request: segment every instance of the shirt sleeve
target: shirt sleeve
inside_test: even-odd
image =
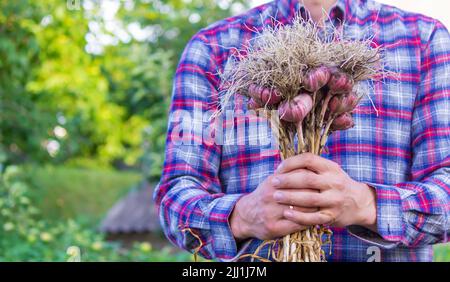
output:
[[[222,127],[209,119],[217,107],[218,92],[216,87],[219,83],[217,76],[216,60],[211,46],[200,33],[191,39],[183,53],[174,79],[172,101],[169,117],[168,135],[166,144],[165,161],[161,179],[154,193],[154,198],[159,210],[160,220],[165,234],[170,241],[182,248],[191,252],[196,252],[206,258],[224,260],[231,259],[238,254],[238,248],[229,225],[229,217],[236,203],[243,194],[225,194],[220,183],[219,174],[222,148],[210,137],[215,135],[210,133]]]
[[[366,183],[375,189],[377,196],[377,234],[359,226],[353,226],[347,227],[351,234],[371,243],[387,248],[393,248],[400,244],[411,247],[447,242],[450,228],[449,218],[450,202],[450,77],[450,37],[448,32],[442,24],[437,22],[429,41],[422,51],[422,65],[421,84],[415,103],[412,124],[412,150],[411,181],[394,185],[385,185],[378,183]]]

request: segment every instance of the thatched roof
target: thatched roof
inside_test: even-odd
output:
[[[132,190],[129,194],[118,202],[111,208],[102,222],[100,228],[102,232],[113,234],[120,233],[137,233],[160,232],[161,228],[154,203],[152,197],[154,187],[145,181],[143,181],[137,188]]]

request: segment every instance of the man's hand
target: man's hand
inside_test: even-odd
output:
[[[286,219],[283,215],[285,211],[290,209],[289,205],[285,205],[277,202],[274,198],[275,189],[273,185],[278,183],[275,180],[274,176],[269,176],[265,181],[261,183],[255,191],[243,197],[237,202],[229,220],[231,229],[235,238],[239,241],[249,238],[257,238],[263,240],[268,240],[277,238],[305,229],[305,226]],[[315,212],[319,210],[315,208],[294,208],[302,213]],[[311,190],[299,190],[298,193],[315,193]]]
[[[280,183],[274,187],[278,190],[274,196],[278,203],[293,206],[307,208],[319,208],[319,211],[311,213],[306,213],[299,210],[285,210],[283,214],[284,217],[300,225],[318,225],[323,224],[338,227],[344,227],[352,225],[360,225],[376,231],[376,198],[375,191],[365,184],[356,181],[352,179],[334,162],[312,154],[306,153],[285,160],[278,168],[275,175],[275,181]],[[320,193],[305,192],[300,194],[296,191],[303,188],[314,189],[320,191]]]

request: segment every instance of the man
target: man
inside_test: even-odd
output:
[[[161,222],[168,238],[182,248],[199,253],[205,257],[226,261],[239,259],[243,254],[252,254],[263,240],[278,238],[312,225],[323,224],[331,226],[333,233],[331,254],[327,254],[327,261],[432,261],[432,244],[447,242],[447,233],[450,228],[450,35],[439,21],[424,16],[407,12],[369,0],[279,0],[260,6],[242,15],[221,21],[197,33],[188,44],[183,54],[175,77],[164,169],[160,184],[155,192],[155,200],[159,204]],[[354,113],[355,127],[347,131],[334,133],[327,144],[328,152],[321,157],[305,154],[280,162],[279,152],[272,147],[251,145],[251,136],[246,135],[243,142],[220,143],[202,141],[203,131],[209,126],[208,119],[180,115],[180,111],[184,113],[199,112],[205,114],[216,109],[220,99],[219,78],[216,74],[224,69],[232,51],[243,48],[249,40],[256,36],[254,32],[275,18],[283,24],[289,24],[298,13],[308,15],[322,27],[330,26],[343,27],[348,36],[373,36],[374,44],[385,47],[384,60],[387,69],[397,73],[397,77],[374,83],[368,94]],[[193,128],[182,137],[198,142],[179,142],[179,128],[187,125]],[[243,122],[251,129],[255,120],[232,119],[236,128]],[[246,111],[245,103],[236,102],[232,107],[236,110]],[[258,255],[269,258],[268,248],[263,248]],[[222,126],[229,127],[229,119]]]

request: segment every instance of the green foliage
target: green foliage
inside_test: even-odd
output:
[[[122,122],[123,111],[122,107],[108,101],[107,80],[101,75],[100,66],[97,61],[84,51],[87,22],[82,13],[73,13],[67,10],[64,1],[49,1],[48,2],[22,1],[2,1],[0,13],[0,55],[2,67],[0,68],[1,126],[0,142],[5,146],[11,161],[15,162],[25,159],[48,161],[50,157],[46,150],[49,143],[58,144],[62,147],[55,160],[65,160],[71,157],[85,157],[98,156],[100,164],[107,164],[115,158],[120,157],[124,150],[120,147],[123,131],[127,131]],[[58,125],[57,114],[65,119],[59,125],[64,126],[69,138],[55,136],[54,127]],[[48,151],[52,157],[56,156],[56,152]]]
[[[193,261],[193,256],[187,252],[174,253],[169,247],[159,251],[152,250],[151,244],[145,243],[135,243],[130,250],[121,249],[118,243],[105,241],[103,235],[96,232],[94,228],[85,225],[71,219],[67,219],[63,216],[57,220],[56,216],[49,219],[35,205],[33,196],[27,183],[29,169],[24,170],[15,166],[10,166],[5,169],[0,169],[0,261],[136,261]],[[450,261],[450,246],[447,244],[435,246],[435,261]],[[55,179],[70,173],[81,174],[70,169],[66,173],[64,168],[58,174],[48,169],[39,170],[39,173],[55,175]],[[67,191],[69,198],[77,192]],[[34,171],[32,175],[33,180],[38,172]],[[84,203],[78,203],[78,207],[84,206]]]
[[[135,122],[142,125],[142,121],[145,121],[144,131],[140,134],[129,135],[127,145],[128,151],[123,160],[128,166],[139,160],[152,165],[142,167],[153,180],[159,178],[162,164],[162,158],[164,149],[168,110],[170,101],[171,79],[173,68],[171,61],[172,51],[157,50],[152,52],[149,46],[136,43],[127,46],[106,48],[103,58],[103,71],[109,82],[111,99],[117,104],[126,105],[126,115],[130,122]]]
[[[446,243],[448,244],[442,244],[434,246],[434,261],[437,262],[450,262],[450,243]]]
[[[98,171],[99,167],[142,166],[146,176],[153,180],[159,179],[163,158],[167,116],[171,93],[171,82],[177,62],[186,43],[200,29],[220,19],[230,16],[232,5],[246,5],[248,1],[238,0],[146,0],[120,1],[117,14],[113,17],[129,39],[124,39],[115,28],[108,28],[108,22],[99,14],[101,1],[90,1],[94,6],[89,10],[68,10],[66,1],[1,0],[0,5],[0,261],[164,261],[178,261],[193,260],[189,253],[172,254],[168,249],[154,251],[149,244],[137,244],[127,251],[122,249],[119,244],[108,242],[92,227],[109,207],[130,185],[138,180],[138,176],[132,173],[117,174],[109,171]],[[450,261],[450,250],[448,244],[435,247],[437,261]],[[88,43],[105,37],[110,39],[101,52],[89,52]],[[130,27],[136,25],[148,35],[144,38],[138,38],[132,34]],[[55,166],[43,166],[48,163],[69,165],[73,168]],[[26,166],[5,166],[25,162]],[[88,169],[74,169],[73,166],[81,166]]]
[[[36,105],[36,97],[27,92],[25,86],[33,77],[33,70],[39,66],[39,46],[33,31],[34,23],[39,20],[43,15],[36,10],[35,4],[22,0],[20,1],[0,1],[0,8],[0,130],[0,142],[4,147],[9,159],[19,159],[23,156],[23,152],[36,152],[36,155],[40,155],[40,142],[46,135],[46,129],[50,123],[48,114],[43,109]]]
[[[137,177],[133,174],[127,175],[125,180],[107,172],[98,173],[98,168],[142,167],[146,177],[155,180],[159,178],[163,160],[165,136],[173,76],[178,59],[185,45],[195,32],[213,22],[230,15],[230,4],[246,2],[239,0],[222,1],[200,0],[185,1],[179,0],[121,1],[117,14],[113,18],[130,39],[123,39],[114,28],[108,28],[108,21],[98,14],[100,1],[85,1],[94,5],[91,10],[67,8],[66,1],[1,0],[0,5],[0,261],[26,260],[35,261],[48,260],[55,261],[74,260],[78,249],[81,253],[81,260],[188,260],[190,255],[169,256],[168,250],[160,252],[150,251],[148,245],[138,245],[125,252],[117,244],[109,243],[91,227],[114,199],[120,195]],[[99,53],[89,48],[89,43],[105,36],[111,39]],[[61,169],[56,171],[46,164],[84,167],[90,170]],[[137,38],[130,29],[134,25],[147,32],[146,38]],[[73,219],[75,214],[88,218],[88,226],[81,224],[79,218]],[[78,202],[85,202],[82,212],[79,207]]]
[[[183,261],[191,259],[191,255],[187,253],[174,254],[167,248],[156,252],[149,243],[137,243],[129,250],[122,249],[118,243],[105,241],[103,235],[73,220],[61,220],[55,223],[43,218],[39,210],[35,206],[29,194],[29,187],[25,181],[22,170],[16,166],[8,166],[4,171],[0,171],[0,261],[123,261]]]
[[[230,6],[246,2],[239,0],[221,1],[199,0],[188,1],[174,0],[131,1],[119,2],[118,12],[107,21],[101,11],[105,9],[102,2],[88,1],[93,6],[86,10],[80,1],[79,9],[67,9],[66,1],[52,0],[39,2],[27,0],[14,1],[8,0],[0,3],[0,142],[5,148],[11,162],[16,163],[24,161],[67,163],[85,167],[132,166],[144,165],[145,174],[152,180],[158,180],[162,165],[168,109],[171,95],[172,79],[178,59],[187,41],[200,29],[217,20],[230,16]],[[103,47],[101,52],[93,52],[88,44],[98,40]],[[111,20],[116,21],[119,29],[108,27]],[[138,37],[131,27],[140,30],[145,36]]]
[[[133,9],[127,9],[127,5],[122,5],[117,15],[126,23],[138,22],[143,27],[152,28],[157,36],[151,37],[151,44],[157,48],[164,50],[170,50],[174,51],[173,63],[177,62],[180,55],[189,39],[199,30],[217,21],[225,18],[231,16],[231,8],[237,7],[244,11],[247,6],[249,1],[239,0],[194,0],[190,1],[176,0],[136,0]]]
[[[126,116],[127,110],[125,106],[111,101],[108,91],[108,81],[102,73],[100,60],[85,52],[86,41],[85,37],[88,31],[88,22],[82,11],[73,11],[66,9],[65,2],[56,1],[46,2],[48,10],[52,14],[45,16],[52,20],[44,26],[36,27],[36,37],[42,49],[39,56],[42,63],[36,71],[36,78],[28,83],[28,90],[41,98],[40,101],[45,104],[55,117],[60,112],[66,122],[59,124],[68,130],[68,137],[58,141],[62,146],[57,158],[65,160],[72,158],[71,163],[84,164],[86,159],[95,158],[100,165],[110,165],[115,160],[124,158],[128,153],[135,153],[132,149],[128,152],[126,145],[131,145],[139,148],[140,134],[146,122],[134,116]]]
[[[135,1],[132,10],[125,5],[120,6],[116,17],[126,26],[137,23],[142,30],[150,30],[152,35],[144,41],[134,40],[129,44],[108,47],[102,57],[104,74],[108,77],[110,88],[110,95],[118,104],[127,105],[128,115],[134,115],[148,121],[142,140],[144,155],[140,155],[145,175],[152,180],[157,180],[161,173],[169,104],[171,95],[172,79],[179,57],[190,38],[200,29],[216,21],[230,16],[230,6],[239,4],[244,7],[245,1],[235,0],[226,2],[222,1],[200,0],[189,1],[173,0],[162,1],[154,0],[150,1]],[[114,33],[103,27],[102,32],[114,37]],[[220,1],[222,8],[218,5]]]

